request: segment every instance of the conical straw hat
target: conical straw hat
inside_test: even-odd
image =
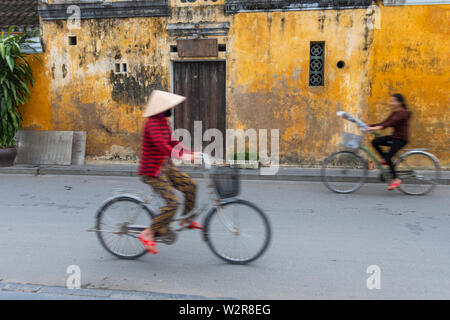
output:
[[[145,110],[142,117],[149,117],[163,112],[174,107],[179,104],[183,102],[186,98],[182,96],[171,93],[158,90],[153,90],[148,102]]]

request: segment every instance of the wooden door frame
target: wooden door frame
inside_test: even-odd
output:
[[[182,62],[188,63],[191,62],[224,62],[225,64],[225,128],[225,132],[227,129],[227,85],[226,87],[227,81],[227,60],[225,59],[171,59],[170,62],[169,70],[170,76],[170,92],[174,94],[174,63],[177,62],[177,63]],[[174,109],[170,118],[170,124],[172,132],[175,130],[174,125],[175,121],[174,117],[175,115],[175,111]],[[226,132],[222,134],[226,135]],[[225,144],[223,148],[226,148]]]

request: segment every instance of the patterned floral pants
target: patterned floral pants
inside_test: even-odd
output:
[[[166,160],[163,165],[160,171],[159,176],[155,177],[149,176],[143,176],[144,183],[149,184],[155,192],[165,200],[166,205],[160,208],[159,215],[155,217],[150,228],[150,229],[159,234],[164,234],[167,230],[173,217],[176,213],[177,209],[180,204],[176,194],[174,188],[184,193],[185,203],[183,215],[186,215],[195,208],[196,193],[197,187],[197,183],[193,180],[185,173],[178,170],[173,164]]]

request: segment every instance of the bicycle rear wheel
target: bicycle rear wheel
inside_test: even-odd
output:
[[[243,200],[234,200],[223,204],[219,207],[214,208],[210,211],[205,219],[204,226],[204,237],[210,249],[220,258],[232,264],[244,264],[249,263],[257,259],[267,250],[271,237],[271,229],[268,219],[261,209],[250,202]]]
[[[137,238],[140,232],[150,226],[155,214],[149,210],[142,202],[134,198],[126,196],[122,196],[113,199],[102,206],[97,215],[96,222],[96,231],[100,242],[105,249],[113,255],[122,259],[136,259],[148,252]]]
[[[439,182],[440,176],[440,167],[437,159],[425,152],[414,152],[410,153],[407,153],[399,158],[395,163],[395,169],[399,178],[403,181],[399,188],[404,193],[410,195],[424,195],[432,191]]]
[[[366,181],[368,173],[368,164],[365,159],[353,152],[349,151],[341,151],[333,154],[326,159],[323,164],[321,170],[321,178],[326,187],[332,191],[338,193],[351,193],[357,191]]]

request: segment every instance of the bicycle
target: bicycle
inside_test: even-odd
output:
[[[177,239],[177,233],[187,229],[183,227],[173,227],[172,224],[182,219],[195,217],[207,212],[203,224],[203,239],[214,254],[220,258],[232,264],[244,264],[249,263],[257,259],[267,250],[271,237],[271,229],[269,221],[265,213],[254,204],[248,201],[236,198],[240,191],[240,182],[238,169],[225,166],[212,166],[213,158],[203,153],[204,166],[206,170],[204,175],[209,181],[208,187],[209,201],[205,203],[187,216],[173,219],[168,231],[164,235],[155,237],[155,241],[168,245],[174,244]],[[151,199],[144,199],[136,194],[124,193],[108,198],[101,206],[96,215],[96,224],[94,228],[87,230],[96,233],[101,244],[110,254],[122,259],[137,259],[148,252],[137,238],[140,232],[149,227],[156,213],[150,205]],[[237,247],[239,239],[242,245]],[[248,249],[253,245],[254,249]]]
[[[367,157],[375,164],[380,173],[378,178],[383,182],[393,179],[389,169],[384,167],[373,153],[367,148],[361,144],[363,136],[344,132],[343,135],[343,144],[346,149],[334,153],[324,160],[321,170],[321,179],[327,188],[336,193],[351,193],[356,191],[361,188],[368,178],[369,164]],[[409,149],[398,157],[394,164],[398,177],[403,181],[398,190],[409,195],[424,195],[432,191],[439,183],[441,169],[438,160],[433,154],[426,152],[426,148],[417,148],[415,149]],[[339,111],[337,115],[352,122],[356,123],[362,132],[366,132],[367,124],[345,112]],[[376,132],[371,133],[377,137],[381,135]],[[361,152],[367,156],[360,155]]]

